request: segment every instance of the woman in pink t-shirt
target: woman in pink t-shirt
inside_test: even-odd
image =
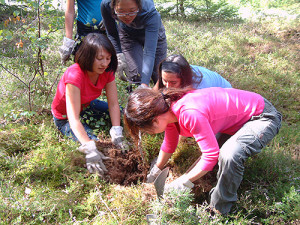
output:
[[[133,137],[137,139],[140,131],[151,133],[157,133],[166,132],[157,161],[148,175],[148,182],[153,182],[159,174],[177,147],[179,135],[190,137],[194,137],[198,144],[202,153],[201,157],[190,170],[167,186],[165,190],[177,189],[188,190],[194,187],[193,182],[197,180],[213,169],[214,165],[219,164],[218,179],[217,185],[210,191],[210,204],[211,208],[225,214],[229,212],[232,205],[237,199],[237,190],[242,180],[244,169],[244,163],[247,158],[256,154],[271,141],[278,132],[281,125],[281,115],[270,102],[258,94],[252,92],[230,88],[214,87],[196,90],[190,88],[180,89],[170,89],[159,92],[149,89],[139,89],[131,94],[124,112],[124,121]],[[218,133],[226,134],[231,136],[220,149],[215,136]]]
[[[88,170],[92,173],[98,173],[102,175],[107,171],[102,161],[107,158],[97,150],[94,140],[98,139],[89,126],[80,120],[81,116],[85,113],[95,118],[99,119],[109,113],[112,125],[110,132],[113,144],[125,150],[128,146],[124,143],[122,131],[123,129],[120,125],[120,109],[118,101],[116,84],[114,74],[117,68],[117,58],[115,50],[108,38],[104,35],[96,33],[91,33],[86,36],[75,56],[75,63],[66,70],[59,83],[57,89],[51,108],[55,124],[58,128],[60,132],[76,141],[82,143],[78,150],[86,154],[86,162]],[[101,101],[97,99],[101,94],[104,88],[108,102]]]

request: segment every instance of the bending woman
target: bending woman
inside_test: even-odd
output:
[[[198,89],[213,87],[232,88],[231,84],[227,80],[217,73],[209,70],[203,67],[198,66],[194,65],[190,65],[185,58],[181,55],[170,55],[161,62],[158,67],[158,80],[156,84],[153,89],[157,90],[161,88],[183,88],[189,86]]]
[[[142,86],[148,86],[152,76],[153,83],[157,83],[157,67],[160,61],[166,57],[167,49],[167,44],[164,26],[163,26],[160,15],[155,8],[153,0],[103,0],[101,4],[101,11],[107,35],[113,44],[117,52],[119,64],[118,73],[121,79],[123,75],[123,70],[127,74],[127,80],[131,83],[142,84]]]
[[[75,63],[66,70],[59,83],[57,89],[51,108],[55,124],[61,133],[76,141],[78,141],[83,145],[78,149],[86,154],[86,160],[89,171],[93,173],[97,172],[102,174],[107,170],[101,160],[106,158],[98,152],[94,140],[98,139],[89,126],[85,123],[80,122],[81,117],[85,112],[94,118],[99,119],[107,114],[110,115],[112,126],[110,133],[113,143],[122,149],[128,147],[124,144],[122,131],[123,129],[120,125],[120,109],[117,94],[117,89],[115,81],[114,73],[117,67],[117,58],[115,50],[109,39],[105,35],[96,33],[90,33],[84,39],[75,56]],[[101,94],[104,88],[107,98],[107,102],[101,101],[97,99]]]
[[[165,132],[164,140],[161,147],[157,162],[148,175],[148,181],[151,182],[158,176],[177,147],[179,135],[191,137],[194,137],[198,144],[202,153],[200,159],[191,170],[169,184],[165,190],[176,189],[190,190],[194,186],[193,182],[200,178],[213,169],[213,167],[219,162],[219,170],[217,176],[217,185],[210,191],[210,206],[223,214],[228,213],[232,205],[237,199],[237,191],[243,177],[244,171],[244,164],[247,158],[259,153],[274,137],[278,132],[281,125],[281,115],[270,102],[258,94],[252,92],[230,88],[225,88],[214,87],[197,90],[187,89],[167,89],[161,92],[146,88],[137,90],[130,95],[125,111],[124,119],[127,126],[132,135],[137,138],[140,130],[151,134]],[[223,145],[220,150],[215,136],[218,132],[232,135]]]

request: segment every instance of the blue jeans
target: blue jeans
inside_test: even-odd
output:
[[[83,115],[87,115],[88,119],[92,117],[96,120],[99,120],[100,118],[104,118],[109,115],[108,110],[108,106],[107,102],[101,101],[97,99],[91,102],[88,108],[84,110],[83,110],[80,114],[81,119]],[[78,141],[77,137],[74,134],[70,126],[68,119],[57,119],[57,118],[53,116],[54,122],[60,132],[75,141]],[[93,131],[86,123],[82,122],[83,125],[86,132],[90,139],[94,140],[98,140],[97,136],[93,133]]]
[[[280,129],[282,116],[268,100],[264,99],[265,105],[263,112],[259,116],[254,116],[239,130],[226,141],[220,149],[219,162],[218,160],[219,170],[217,176],[218,181],[215,187],[210,192],[210,206],[218,210],[223,214],[229,213],[233,203],[237,201],[237,192],[243,177],[245,167],[244,166],[245,161],[250,157],[260,153],[262,149],[273,139]]]

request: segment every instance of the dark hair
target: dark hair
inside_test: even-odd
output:
[[[160,92],[147,88],[143,88],[135,90],[129,97],[127,104],[124,111],[124,122],[125,126],[128,130],[135,141],[138,139],[138,135],[139,131],[151,131],[152,126],[156,119],[156,117],[167,112],[170,108],[173,102],[177,101],[185,95],[189,91],[193,88],[188,87],[183,89],[176,89],[174,88],[164,89]]]
[[[159,83],[158,88],[164,88],[164,86],[162,80],[162,71],[177,74],[178,78],[180,78],[181,82],[180,88],[184,88],[188,86],[192,86],[194,82],[195,75],[186,59],[181,55],[179,54],[177,55],[171,55],[164,59],[164,60],[160,62],[158,69],[158,81]],[[202,80],[202,76],[200,82],[198,80],[199,84]]]
[[[83,39],[82,43],[79,48],[75,55],[75,62],[79,64],[80,68],[85,71],[93,71],[93,64],[99,50],[103,48],[104,49],[109,53],[111,54],[111,61],[107,69],[105,70],[106,72],[111,71],[115,72],[117,68],[118,63],[115,49],[111,42],[110,41],[105,35],[97,33],[90,33]]]
[[[123,0],[111,0],[110,6],[111,8],[112,17],[115,19],[117,18],[117,15],[115,13],[115,8],[117,4],[121,1]],[[142,3],[141,1],[143,0],[132,0],[135,1],[138,7],[139,11],[143,10],[142,9]]]

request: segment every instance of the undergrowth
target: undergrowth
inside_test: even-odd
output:
[[[26,109],[27,99],[24,95],[25,87],[14,77],[2,70],[0,75],[1,93],[0,98],[3,106],[0,111],[0,224],[147,224],[146,214],[153,214],[159,224],[299,224],[300,155],[299,81],[299,19],[290,20],[273,16],[269,16],[256,20],[239,20],[194,22],[165,17],[163,21],[166,31],[168,43],[168,54],[182,53],[191,64],[203,66],[217,72],[230,81],[233,87],[257,92],[270,100],[283,115],[283,125],[278,135],[261,153],[247,161],[244,179],[239,190],[239,198],[229,215],[225,216],[209,213],[207,192],[203,198],[195,200],[192,195],[174,194],[161,201],[145,198],[145,190],[142,184],[126,187],[106,183],[95,175],[89,174],[84,166],[85,160],[83,155],[75,149],[80,145],[61,136],[54,125],[50,111],[50,107],[55,91],[55,86],[47,102],[39,101],[39,96],[47,93],[48,86],[43,87],[43,92],[37,93],[33,111]],[[51,35],[52,40],[45,52],[44,66],[48,69],[47,82],[52,83],[72,62],[65,66],[60,65],[57,49],[62,39],[62,29]],[[200,155],[197,144],[189,139],[180,144],[170,162],[179,174],[183,173]],[[142,150],[146,161],[150,162],[157,156],[164,134],[143,136]],[[128,95],[126,83],[117,79],[119,103],[124,108]],[[101,131],[100,135],[108,136],[109,125],[105,120],[94,122],[97,132]],[[1,27],[15,9],[0,16]],[[9,58],[0,57],[2,65],[9,63]],[[5,47],[6,42],[0,39],[0,45]],[[299,12],[294,9],[293,13]]]

